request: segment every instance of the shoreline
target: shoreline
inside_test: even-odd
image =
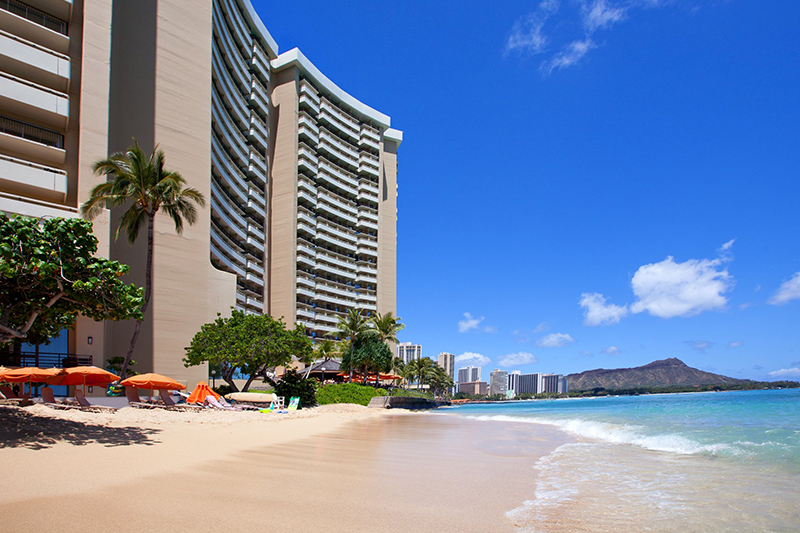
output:
[[[494,422],[489,432],[485,423],[455,417],[337,405],[299,411],[295,419],[248,420],[239,413],[213,413],[214,419],[199,420],[205,413],[165,413],[176,417],[167,422],[147,420],[151,414],[117,412],[114,422],[100,421],[80,430],[101,433],[125,429],[124,437],[139,439],[132,444],[105,442],[94,435],[90,444],[81,444],[78,436],[41,447],[4,445],[0,452],[8,479],[18,480],[13,491],[6,485],[0,492],[0,513],[21,532],[51,528],[57,516],[60,531],[80,531],[110,521],[116,531],[141,531],[141,524],[128,525],[125,519],[144,513],[160,523],[171,523],[171,531],[212,531],[221,523],[231,530],[264,529],[268,531],[515,531],[507,513],[531,498],[536,485],[534,463],[571,439],[561,430],[512,423]],[[206,510],[214,509],[212,528]],[[86,415],[66,412],[57,417]]]

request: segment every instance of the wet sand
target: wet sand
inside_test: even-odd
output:
[[[305,411],[304,418],[270,423],[251,417],[198,422],[205,413],[183,415],[180,421],[123,424],[124,432],[146,432],[133,444],[106,442],[94,435],[103,429],[77,429],[75,439],[52,443],[43,448],[4,445],[0,452],[6,481],[0,489],[0,529],[16,531],[93,531],[110,527],[115,531],[274,531],[286,532],[515,531],[505,514],[533,496],[537,473],[531,464],[571,439],[556,429],[525,424],[481,422],[436,414],[343,408],[329,407]],[[113,432],[124,418],[121,411],[107,427]],[[79,432],[90,432],[92,443],[80,444]]]

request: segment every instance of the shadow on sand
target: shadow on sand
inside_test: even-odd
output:
[[[74,445],[101,444],[107,446],[143,445],[148,446],[161,442],[153,438],[160,430],[129,427],[113,427],[47,417],[34,414],[20,408],[10,407],[0,407],[0,448],[25,448],[36,450],[49,448],[58,443],[64,442]]]

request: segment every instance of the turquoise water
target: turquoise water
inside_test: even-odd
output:
[[[612,443],[628,443],[652,450],[684,454],[703,454],[760,461],[787,468],[800,469],[800,389],[634,396],[466,405],[451,410],[458,415],[478,418],[551,424],[575,435]]]
[[[800,389],[767,391],[746,391],[475,404],[446,409],[447,413],[487,422],[487,432],[493,423],[521,423],[555,425],[574,438],[544,458],[531,458],[531,471],[519,474],[532,477],[529,497],[506,515],[520,532],[567,531],[669,532],[676,531],[800,531],[800,404]]]

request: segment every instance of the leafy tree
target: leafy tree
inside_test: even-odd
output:
[[[313,407],[317,405],[316,393],[317,389],[317,381],[315,378],[307,379],[302,376],[294,369],[289,369],[280,381],[275,381],[267,377],[266,381],[271,384],[274,388],[275,393],[279,396],[284,396],[287,400],[292,397],[300,397],[300,408],[307,407]]]
[[[443,395],[454,386],[453,378],[438,364],[433,366],[428,379],[435,396],[438,395]]]
[[[384,343],[393,342],[397,342],[398,340],[396,336],[399,331],[403,329],[405,325],[399,322],[402,318],[398,317],[394,317],[392,313],[389,312],[385,314],[378,313],[370,319],[370,323],[377,334],[380,341]]]
[[[133,145],[125,152],[116,153],[107,159],[95,162],[93,169],[95,174],[107,176],[108,181],[93,188],[89,198],[81,207],[81,214],[90,221],[107,208],[129,206],[122,216],[114,236],[116,240],[124,227],[130,244],[134,244],[143,225],[147,228],[147,248],[144,303],[142,307],[142,316],[147,311],[152,293],[152,276],[154,229],[156,215],[161,209],[172,218],[176,232],[181,235],[185,221],[190,225],[196,221],[197,215],[195,204],[204,207],[205,199],[201,192],[193,188],[184,187],[186,180],[177,172],[165,169],[165,154],[156,146],[149,158],[134,140]],[[136,323],[130,346],[119,374],[124,380],[139,335],[142,321],[141,316]]]
[[[428,378],[436,365],[431,359],[426,357],[427,358],[414,359],[407,364],[409,374],[418,381],[419,387],[422,388],[427,382]]]
[[[125,358],[121,356],[110,357],[106,362],[106,370],[113,373],[118,374],[121,370],[122,365],[124,362]],[[132,376],[140,373],[129,368],[128,374]],[[138,363],[132,359],[129,363],[129,367],[134,366]]]
[[[80,314],[98,321],[109,320],[141,319],[142,289],[123,283],[119,278],[129,271],[127,266],[118,262],[95,256],[98,241],[92,233],[92,223],[78,219],[51,218],[39,219],[21,216],[9,217],[0,212],[0,344],[24,341],[33,344],[46,344],[64,329],[71,326]]]
[[[288,331],[282,319],[277,320],[267,315],[250,315],[238,310],[233,310],[229,318],[218,317],[214,322],[203,325],[186,349],[187,356],[183,359],[185,366],[195,366],[207,362],[219,370],[220,376],[234,391],[239,391],[232,378],[237,371],[249,376],[243,390],[247,390],[256,378],[266,379],[268,372],[273,371],[275,367],[288,365],[294,357],[306,363],[310,362],[312,351],[311,341],[307,338],[301,326]]]
[[[339,317],[339,322],[337,326],[339,335],[344,339],[349,342],[349,353],[343,356],[343,367],[347,360],[346,370],[350,370],[350,380],[352,383],[353,373],[356,367],[352,365],[356,361],[354,358],[354,346],[357,340],[368,334],[372,329],[369,320],[362,314],[360,309],[350,309],[347,313],[345,317]]]

